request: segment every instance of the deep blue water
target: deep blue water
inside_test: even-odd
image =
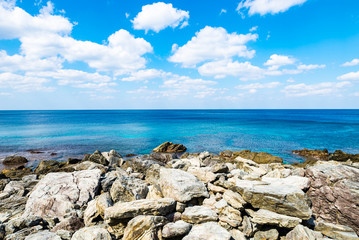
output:
[[[29,158],[36,159],[45,158],[60,159],[92,152],[96,150],[107,151],[114,149],[124,155],[130,153],[145,154],[164,141],[171,141],[181,143],[187,147],[189,152],[209,151],[215,153],[225,150],[238,150],[249,149],[253,151],[264,151],[281,157],[290,162],[299,161],[298,157],[291,155],[291,150],[304,148],[327,149],[331,151],[338,149],[352,153],[359,153],[359,110],[102,110],[73,111],[0,111],[0,159],[11,154],[27,155],[23,152],[29,149],[42,149],[46,154],[28,154]],[[49,152],[57,152],[56,156],[49,156]]]

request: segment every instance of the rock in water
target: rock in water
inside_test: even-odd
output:
[[[31,215],[43,217],[57,217],[62,218],[65,214],[67,209],[73,208],[75,204],[81,206],[85,205],[89,201],[94,198],[98,189],[101,171],[97,169],[95,170],[87,170],[70,173],[50,173],[40,180],[40,181],[34,188],[27,201],[24,215]]]
[[[161,168],[160,173],[160,186],[162,193],[164,197],[172,198],[180,202],[185,202],[189,201],[193,198],[204,197],[209,197],[209,194],[205,185],[194,176],[190,173],[177,169],[171,169]]]
[[[180,144],[176,144],[171,142],[167,142],[163,143],[159,146],[152,150],[155,152],[159,152],[166,153],[164,152],[170,153],[185,152],[187,149],[184,145]]]
[[[206,222],[208,223],[203,223],[198,225],[194,225],[191,230],[189,234],[182,239],[185,240],[205,240],[203,239],[212,240],[230,240],[231,238],[231,234],[225,229],[219,225],[215,222]]]
[[[311,179],[311,186],[307,193],[307,194],[312,201],[313,207],[312,206],[313,213],[317,220],[321,220],[326,222],[348,226],[352,228],[359,234],[359,226],[358,222],[359,216],[359,181],[358,183],[359,175],[359,169],[357,168],[345,165],[339,165],[324,164],[311,167],[306,170],[306,176]]]
[[[103,228],[97,227],[86,227],[79,230],[72,236],[71,240],[110,240],[112,239],[111,236],[107,230]]]
[[[125,229],[124,234],[122,240],[146,239],[150,240],[151,239],[159,239],[161,238],[161,234],[159,232],[159,228],[164,225],[167,221],[168,220],[164,217],[160,216],[146,216],[142,215],[136,217],[129,221],[128,225]]]
[[[6,157],[2,163],[5,165],[18,165],[27,163],[28,161],[25,157],[19,156],[9,156],[7,157]]]

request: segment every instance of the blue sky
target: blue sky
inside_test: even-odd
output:
[[[38,0],[6,1],[0,0],[0,109],[137,109],[186,108],[359,108],[359,1],[347,0],[261,0],[189,1],[185,0],[156,2],[151,1],[95,0],[91,1],[79,0],[75,1],[63,0],[44,1]]]

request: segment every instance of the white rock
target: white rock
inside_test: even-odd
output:
[[[298,187],[300,189],[304,190],[309,188],[310,186],[310,182],[309,178],[297,176],[288,176],[290,177],[282,178],[263,177],[262,176],[262,181],[267,182],[273,185],[279,185],[277,186],[285,185]]]
[[[97,227],[85,227],[75,232],[71,239],[72,240],[110,240],[112,239],[111,236],[107,230],[103,228]]]
[[[189,234],[182,239],[184,240],[230,240],[231,238],[231,234],[225,229],[219,225],[215,222],[206,222],[208,223],[203,223],[198,225],[194,225],[191,230]]]
[[[184,221],[195,224],[207,222],[212,221],[216,221],[218,218],[218,216],[211,208],[203,206],[195,206],[191,207],[187,207],[183,213],[182,212],[181,219]]]
[[[192,226],[192,225],[188,223],[181,220],[178,221],[169,223],[164,226],[162,232],[162,237],[166,238],[170,238],[182,236],[188,233],[190,230]]]
[[[25,240],[61,240],[61,237],[56,234],[51,232],[47,230],[45,231],[41,231],[30,235],[25,238]]]

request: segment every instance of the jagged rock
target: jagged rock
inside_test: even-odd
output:
[[[25,240],[61,240],[61,237],[54,233],[47,230],[43,231],[40,231],[36,233],[30,235],[25,238]]]
[[[286,239],[289,240],[321,240],[323,239],[323,235],[319,232],[313,231],[308,228],[303,226],[304,225],[297,225],[295,228],[286,235]]]
[[[216,164],[211,167],[211,171],[214,173],[227,173],[229,170],[228,166],[225,164]]]
[[[227,190],[225,188],[211,184],[212,183],[208,183],[208,190],[209,190],[215,193],[223,193]]]
[[[109,208],[109,207],[113,206],[113,201],[112,203],[111,197],[109,193],[105,192],[106,193],[102,193],[96,200],[96,206],[97,212],[103,219],[104,217],[105,209]]]
[[[163,226],[167,221],[168,220],[164,217],[160,216],[145,216],[141,215],[136,217],[129,221],[129,222],[124,232],[124,236],[123,236],[122,240],[146,239],[150,240],[151,239],[159,239],[161,238],[161,234],[159,231],[161,226]]]
[[[340,162],[344,162],[350,160],[352,162],[359,162],[359,154],[348,154],[340,150],[336,150],[335,152],[330,154],[329,156],[329,160],[338,161]]]
[[[6,157],[3,161],[2,164],[7,165],[18,165],[27,163],[28,161],[25,157],[19,156],[10,156]]]
[[[71,240],[112,240],[111,236],[107,230],[103,228],[97,227],[86,227],[79,230],[72,236]]]
[[[38,225],[32,227],[24,228],[14,233],[6,235],[4,240],[24,240],[26,236],[28,236],[39,231],[43,230],[43,227]]]
[[[192,207],[187,207],[183,213],[182,214],[181,218],[182,220],[190,223],[197,224],[211,221],[215,221],[218,219],[218,215],[211,209],[207,207],[203,206],[194,206]]]
[[[257,163],[260,164],[278,163],[282,163],[283,161],[283,159],[279,157],[275,156],[272,155],[268,153],[262,152],[256,153],[258,152],[252,152],[249,150],[242,150],[244,151],[235,152],[235,157],[239,156],[242,158],[252,160]]]
[[[67,164],[65,162],[61,162],[54,160],[49,160],[47,161],[41,161],[34,171],[37,174],[46,174],[50,172],[57,172],[66,171],[62,168]]]
[[[148,192],[148,188],[147,184],[142,181],[142,180],[135,178],[121,176],[121,177],[116,180],[115,181],[112,186],[110,190],[111,197],[114,202],[118,202],[119,201],[123,202],[127,202],[146,198]]]
[[[230,206],[224,206],[220,212],[219,216],[219,220],[226,223],[232,227],[236,228],[240,225],[242,221],[241,212],[238,210]]]
[[[255,208],[260,208],[272,211],[277,213],[300,218],[303,219],[308,219],[311,217],[312,213],[310,206],[310,201],[308,197],[299,188],[287,185],[272,185],[274,184],[265,185],[261,182],[256,181],[252,181],[252,185],[249,184],[245,185],[240,182],[242,181],[237,181],[236,185],[242,193],[243,199],[251,204]]]
[[[107,192],[106,192],[97,197],[95,200],[91,200],[88,204],[86,209],[84,212],[84,222],[86,226],[90,226],[98,221],[104,218],[104,213],[105,209],[112,206],[113,204],[109,193]]]
[[[23,182],[21,181],[10,181],[5,187],[2,194],[0,196],[1,196],[0,198],[4,198],[5,196],[4,194],[6,194],[6,196],[14,195],[21,197],[24,195],[25,191],[25,187]]]
[[[74,232],[84,227],[85,226],[82,220],[77,215],[77,214],[72,213],[60,222],[54,227],[53,226],[52,231],[57,232],[55,231],[62,230],[66,230],[72,232]]]
[[[33,216],[28,216],[30,217],[21,217],[15,218],[11,220],[5,224],[5,231],[7,235],[10,234],[12,234],[26,228],[30,228],[38,225],[42,227],[43,226],[45,226],[45,223],[42,218]]]
[[[254,234],[254,236],[253,240],[277,240],[279,235],[278,231],[275,229],[269,229],[271,230],[263,231],[259,231]]]
[[[60,230],[56,231],[56,234],[61,237],[62,240],[71,240],[72,235],[74,235],[69,231],[63,230]]]
[[[348,226],[354,229],[358,235],[359,231],[359,227],[358,223],[359,215],[359,181],[358,183],[359,175],[359,169],[351,166],[343,165],[322,164],[308,168],[306,171],[306,176],[311,179],[311,186],[307,193],[312,202],[313,206],[312,207],[313,213],[317,220],[337,224]]]
[[[67,209],[73,208],[75,204],[81,206],[85,205],[89,201],[94,198],[97,192],[101,173],[100,170],[86,170],[70,173],[50,173],[40,180],[40,181],[34,188],[27,201],[24,216],[31,215],[45,217],[55,217],[62,218],[65,214]]]
[[[160,215],[164,216],[169,213],[174,212],[176,205],[175,200],[167,198],[155,200],[138,200],[130,202],[117,202],[114,206],[110,207],[105,210],[105,219],[107,223],[112,224],[117,222],[118,220],[132,218],[141,215]]]
[[[203,182],[208,183],[212,182],[216,179],[217,175],[214,173],[213,173],[211,168],[207,167],[201,167],[203,168],[195,167],[189,167],[187,171],[195,176],[200,180]]]
[[[229,204],[233,207],[239,210],[243,209],[243,208],[246,203],[246,202],[240,194],[232,191],[230,190],[226,190],[223,194],[223,199]]]
[[[21,180],[22,178],[23,177],[27,175],[33,174],[31,168],[26,168],[23,166],[18,167],[9,169],[3,169],[1,172],[1,174],[5,175],[6,178],[10,178],[12,180]]]
[[[88,202],[86,210],[84,212],[84,222],[85,226],[91,226],[96,220],[99,216],[98,212],[97,211],[96,205],[96,201],[95,199]]]
[[[266,177],[262,177],[262,181],[269,183],[273,185],[279,185],[277,186],[286,185],[297,187],[302,190],[307,190],[310,186],[310,179],[305,177],[293,176],[288,176],[290,177],[282,178],[276,178]]]
[[[242,225],[240,228],[240,229],[244,234],[244,235],[248,237],[252,237],[257,229],[257,225],[256,224],[251,222],[249,217],[248,216],[244,216],[243,218]]]
[[[319,160],[328,160],[329,158],[329,154],[327,149],[321,150],[312,150],[304,149],[302,150],[294,150],[292,151],[293,153],[306,158],[313,158]]]
[[[358,236],[352,228],[346,226],[334,224],[323,222],[318,222],[315,227],[315,231],[316,231],[320,232],[326,236],[334,239],[343,240],[359,240]]]
[[[149,191],[148,189],[148,195],[147,193],[146,199],[159,199],[163,198],[163,195],[159,186],[155,185],[153,185],[148,187]]]
[[[176,153],[168,153],[158,152],[154,152],[150,154],[150,157],[157,161],[164,163],[167,163],[178,156],[177,155]]]
[[[114,150],[109,151],[111,152],[102,152],[102,156],[105,157],[108,162],[108,165],[111,166],[121,166],[123,164],[124,160],[123,160],[121,155]]]
[[[198,225],[194,225],[188,235],[183,238],[183,240],[201,240],[205,239],[226,240],[230,240],[231,238],[231,234],[225,229],[219,225],[215,222],[206,222],[208,223],[203,223]]]
[[[293,228],[295,227],[303,221],[300,218],[292,217],[280,214],[278,214],[274,212],[262,209],[259,210],[255,212],[254,211],[250,214],[252,218],[251,221],[260,225],[275,225],[280,227],[289,228]]]
[[[187,172],[177,169],[171,169],[161,168],[160,173],[160,180],[159,180],[162,193],[164,197],[172,198],[180,202],[189,202],[192,198],[205,197],[209,197],[208,192],[204,184],[200,181],[193,175]]]
[[[89,155],[86,155],[84,159],[82,160],[84,161],[88,161],[93,162],[99,164],[105,165],[105,166],[109,165],[109,161],[105,158],[99,150],[96,150],[93,154]]]
[[[151,166],[155,165],[159,165],[159,162],[147,159],[146,158],[145,156],[141,157],[136,157],[130,160],[127,160],[122,166],[123,169],[127,169],[130,168],[134,171],[140,173],[146,174],[147,176],[147,172],[150,173],[151,173]]]
[[[233,239],[236,240],[246,240],[246,238],[244,234],[245,233],[243,233],[240,231],[236,229],[232,229],[230,232]]]
[[[71,168],[75,170],[76,171],[88,170],[92,170],[99,169],[100,170],[102,174],[106,173],[108,167],[104,166],[104,165],[93,162],[88,161],[84,161],[84,162],[79,163],[71,166]]]
[[[163,143],[154,149],[153,148],[153,152],[166,152],[171,153],[184,152],[188,149],[183,145],[181,144],[177,144],[170,142],[166,142],[164,143]]]
[[[178,221],[169,223],[164,226],[162,232],[162,237],[166,238],[170,238],[179,237],[187,234],[191,229],[192,225],[188,223],[181,220]]]

